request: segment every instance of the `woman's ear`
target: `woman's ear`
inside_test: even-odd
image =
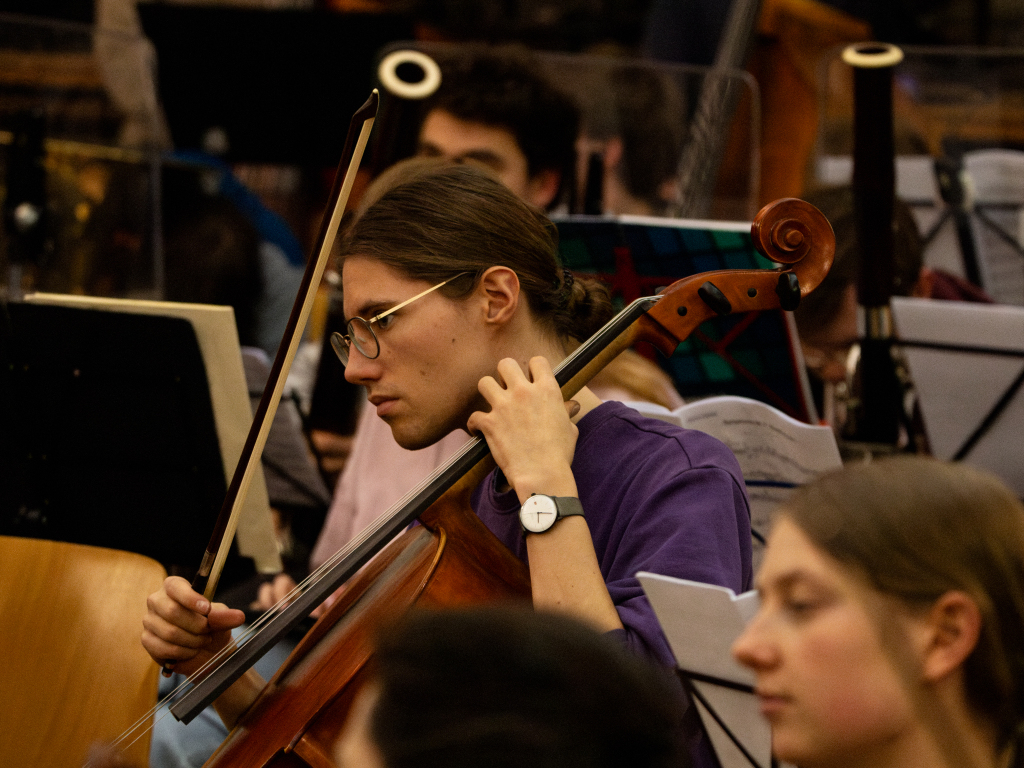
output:
[[[922,671],[925,679],[930,682],[938,682],[960,667],[977,645],[981,628],[981,613],[975,601],[965,592],[955,590],[943,594],[933,605],[926,618],[927,632],[923,666]]]
[[[520,284],[517,274],[510,268],[503,266],[495,266],[487,269],[482,276],[477,287],[477,293],[484,311],[484,319],[486,323],[493,325],[505,325],[514,317],[520,298]]]

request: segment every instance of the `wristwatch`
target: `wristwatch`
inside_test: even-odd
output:
[[[541,533],[550,529],[556,521],[565,517],[585,514],[580,499],[573,497],[556,497],[539,494],[532,494],[522,505],[520,511],[520,522],[525,532],[532,533]]]

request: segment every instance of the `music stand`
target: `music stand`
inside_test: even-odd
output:
[[[2,335],[3,428],[0,446],[0,533],[80,543],[136,552],[159,560],[169,572],[190,573],[198,566],[227,489],[226,474],[233,470],[252,419],[231,308],[37,294],[29,301],[5,306],[9,324]],[[253,559],[257,571],[280,571],[265,488],[261,474],[252,486],[238,534],[238,552]]]
[[[1001,478],[1019,497],[1024,498],[1024,445],[1019,438],[1024,425],[1024,307],[893,297],[892,309],[899,345],[905,355],[917,396],[931,453],[940,459],[964,462],[989,471]]]
[[[727,588],[640,571],[637,576],[653,608],[676,659],[679,676],[695,703],[706,731],[723,768],[769,768],[775,766],[771,753],[771,728],[759,711],[759,705],[753,691],[754,675],[731,657],[730,647],[758,608],[757,592],[752,591],[737,595]]]

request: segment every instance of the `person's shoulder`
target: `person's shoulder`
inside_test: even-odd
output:
[[[742,477],[737,460],[731,450],[718,439],[698,430],[689,429],[667,421],[647,416],[621,402],[608,401],[590,412],[579,422],[581,444],[589,444],[591,448],[620,450],[635,454],[647,454],[649,460],[663,460],[675,462],[679,469],[707,467],[722,468],[738,477]]]

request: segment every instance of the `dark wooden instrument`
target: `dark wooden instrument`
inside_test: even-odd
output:
[[[843,59],[853,68],[854,88],[854,129],[853,186],[855,230],[861,261],[858,283],[858,304],[865,322],[860,344],[859,376],[855,386],[855,405],[850,414],[847,436],[856,441],[884,446],[896,446],[903,412],[901,387],[892,355],[893,329],[889,302],[893,293],[895,265],[893,225],[895,201],[895,170],[893,120],[893,69],[903,58],[902,51],[895,46],[881,43],[867,43],[850,46],[844,50]]]
[[[330,751],[368,667],[375,631],[415,604],[433,606],[529,599],[530,587],[527,568],[490,533],[469,507],[470,494],[493,466],[485,442],[477,438],[421,487],[410,502],[387,515],[275,618],[171,708],[177,718],[188,721],[339,586],[366,565],[302,641],[211,760],[207,766],[332,766]],[[835,238],[825,217],[804,201],[785,199],[765,207],[754,221],[751,234],[758,250],[775,261],[792,266],[781,270],[720,270],[679,280],[659,295],[636,300],[570,356],[555,372],[566,398],[571,397],[606,363],[635,342],[647,341],[667,355],[701,323],[717,314],[778,308],[791,309],[823,279],[831,264]],[[407,528],[417,518],[423,525]]]

